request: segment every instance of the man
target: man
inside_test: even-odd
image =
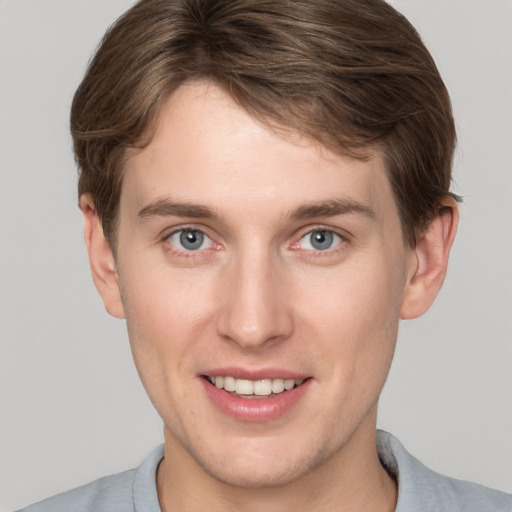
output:
[[[135,471],[110,477],[36,505],[33,510],[440,510],[512,510],[512,499],[505,494],[441,477],[422,467],[391,435],[376,432],[376,405],[391,363],[400,318],[414,318],[427,311],[442,285],[457,224],[456,197],[449,190],[455,135],[448,95],[432,60],[411,25],[388,5],[379,1],[300,2],[151,0],[139,2],[109,30],[75,97],[71,120],[76,156],[81,170],[79,193],[93,278],[109,313],[127,320],[131,346],[140,376],[165,425],[165,447],[157,450]]]

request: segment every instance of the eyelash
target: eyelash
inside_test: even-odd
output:
[[[325,226],[316,226],[302,232],[296,241],[290,246],[292,250],[301,251],[307,251],[309,257],[329,257],[339,253],[344,249],[347,243],[347,236],[342,234],[336,230]],[[300,247],[300,243],[305,237],[310,236],[314,233],[323,233],[321,232],[331,234],[339,239],[338,243],[332,247],[327,248],[323,250],[319,249],[303,249]]]
[[[216,242],[202,229],[192,226],[182,226],[166,234],[161,238],[165,244],[166,250],[179,257],[186,258],[194,258],[203,257],[210,253],[211,250],[218,250],[223,247]],[[309,257],[324,257],[331,256],[343,250],[347,242],[346,236],[331,228],[324,226],[316,226],[303,231],[300,235],[289,247],[294,251],[307,251]],[[173,236],[179,233],[190,233],[196,232],[201,234],[210,240],[210,246],[202,249],[200,248],[193,250],[179,249],[170,241]],[[301,249],[300,242],[306,237],[316,232],[319,233],[329,233],[340,239],[334,247],[330,247],[323,250],[319,249]]]
[[[206,256],[206,252],[212,250],[217,250],[222,247],[217,243],[202,229],[192,226],[186,226],[184,227],[180,227],[164,235],[162,239],[165,249],[172,254],[182,258],[186,258],[188,259],[202,257]],[[210,240],[210,246],[206,248],[193,250],[179,249],[175,244],[170,241],[172,237],[180,233],[193,233],[195,232],[199,233]]]

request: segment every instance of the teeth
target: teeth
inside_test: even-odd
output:
[[[284,380],[282,379],[275,379],[273,380],[272,381],[272,392],[277,394],[283,392],[285,388],[284,385]]]
[[[236,379],[230,376],[209,376],[208,380],[219,389],[223,389],[229,392],[234,392],[239,395],[246,395],[267,396],[273,394],[279,394],[286,390],[290,390],[303,383],[304,379],[266,379],[253,381],[244,379]]]
[[[230,377],[226,376],[228,377],[224,377],[224,383],[219,383],[219,387],[225,389],[225,390],[230,392],[234,392],[236,388],[236,382],[234,378]],[[217,387],[217,377],[215,377],[215,382]],[[222,377],[219,378],[222,379]]]
[[[272,392],[272,381],[269,379],[264,379],[266,380],[255,381],[253,385],[254,389],[254,394],[260,396],[267,396],[271,394]]]
[[[295,381],[292,379],[286,379],[284,382],[284,388],[287,390],[289,390],[293,388],[295,384]]]
[[[235,385],[235,390],[236,394],[249,395],[254,394],[254,387],[253,382],[249,380],[237,379],[236,378]]]

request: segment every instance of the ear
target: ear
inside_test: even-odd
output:
[[[432,220],[422,235],[413,251],[410,270],[401,309],[401,319],[410,319],[418,317],[427,311],[433,302],[441,288],[446,274],[450,250],[454,240],[457,228],[459,216],[455,200],[450,197],[445,197],[441,202],[441,206],[437,214]]]
[[[90,267],[94,283],[103,300],[107,312],[113,316],[119,318],[125,317],[119,286],[115,260],[109,243],[104,235],[102,226],[92,197],[88,194],[85,194],[80,197],[80,206],[84,219],[84,236],[89,258]]]

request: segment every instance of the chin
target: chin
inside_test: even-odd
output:
[[[298,462],[290,461],[280,461],[279,464],[268,461],[264,464],[256,464],[238,463],[229,467],[220,467],[215,464],[211,465],[207,464],[203,464],[203,469],[211,476],[217,480],[232,487],[260,489],[284,486],[297,480],[310,470],[309,465]]]
[[[284,486],[301,478],[319,466],[329,458],[329,451],[326,446],[318,447],[315,451],[311,445],[302,453],[292,453],[289,446],[284,451],[282,447],[256,446],[259,444],[247,442],[247,445],[254,444],[230,452],[212,453],[205,457],[200,454],[191,454],[195,461],[203,470],[216,480],[233,487],[260,489]],[[227,458],[225,453],[231,453]]]

